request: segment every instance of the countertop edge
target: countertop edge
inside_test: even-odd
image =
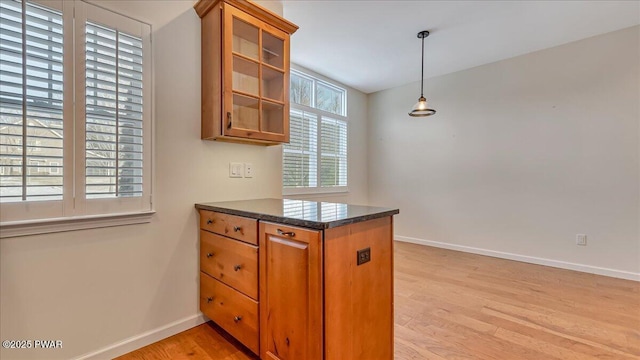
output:
[[[246,217],[264,221],[276,222],[281,224],[304,227],[318,230],[322,230],[355,223],[399,214],[399,209],[391,209],[385,210],[371,214],[363,215],[350,218],[326,222],[320,222],[297,219],[287,217],[270,215],[266,214],[248,211],[233,209],[202,204],[195,204],[195,209],[202,210],[214,211],[226,214]]]

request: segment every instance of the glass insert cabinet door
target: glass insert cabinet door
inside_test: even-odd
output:
[[[239,137],[278,142],[288,142],[289,134],[289,108],[288,104],[289,78],[289,34],[263,22],[225,3],[224,14],[223,45],[228,50],[223,56],[223,83],[223,133],[227,136]]]

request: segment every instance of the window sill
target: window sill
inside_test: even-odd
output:
[[[0,223],[0,238],[6,238],[70,231],[100,228],[127,225],[149,223],[155,211],[147,211],[145,212],[125,213],[102,215],[62,218],[21,221]]]
[[[345,195],[349,193],[349,189],[345,187],[343,188],[293,188],[283,189],[283,196],[288,196],[309,195],[313,196],[338,195]]]

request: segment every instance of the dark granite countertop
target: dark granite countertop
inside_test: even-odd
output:
[[[400,213],[398,209],[376,207],[314,201],[290,199],[256,199],[250,200],[201,203],[195,204],[196,208],[268,221],[314,229],[326,229],[392,215]]]

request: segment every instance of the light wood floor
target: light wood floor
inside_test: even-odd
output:
[[[604,359],[640,359],[640,283],[636,282],[423,246],[395,242],[395,359],[491,359],[495,360],[528,359],[536,360],[551,359],[573,360]],[[256,359],[214,324],[207,323],[123,356],[118,360],[151,359]]]

